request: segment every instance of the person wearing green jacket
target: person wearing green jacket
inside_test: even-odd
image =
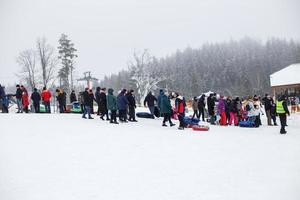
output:
[[[166,123],[168,120],[170,124],[170,126],[174,126],[175,124],[171,122],[172,109],[171,105],[170,100],[164,93],[163,91],[160,91],[160,102],[159,109],[160,107],[160,112],[163,116],[164,117],[162,126],[167,126]]]
[[[106,98],[107,98],[107,109],[111,111],[111,114],[110,123],[118,124],[117,120],[116,120],[117,104],[117,100],[116,96],[113,95],[113,91],[115,91],[111,88],[108,89],[108,94]]]
[[[285,95],[281,95],[278,99],[276,103],[276,112],[278,115],[280,120],[281,126],[280,132],[281,134],[285,134],[287,133],[285,129],[287,118],[286,114],[287,115],[290,115],[290,113],[288,109],[287,104],[285,97]]]

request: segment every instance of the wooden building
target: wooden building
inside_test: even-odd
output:
[[[275,97],[280,94],[284,94],[289,97],[295,97],[295,96],[299,97],[300,95],[300,63],[296,63],[298,64],[293,64],[285,68],[270,75],[270,81],[273,93]]]

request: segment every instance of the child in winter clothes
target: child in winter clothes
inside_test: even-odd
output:
[[[26,88],[22,86],[21,85],[22,92],[23,90],[22,97],[22,103],[24,112],[27,113],[29,112],[28,105],[29,107],[29,96]]]
[[[184,121],[184,114],[185,110],[184,101],[183,97],[179,95],[176,99],[175,102],[176,109],[178,116],[178,118],[180,122],[178,129],[181,130],[183,130],[186,126],[185,122]]]

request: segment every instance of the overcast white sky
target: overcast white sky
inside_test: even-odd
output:
[[[65,32],[75,44],[79,55],[76,66],[77,75],[81,76],[84,71],[91,70],[94,76],[101,78],[106,75],[116,72],[127,67],[127,61],[131,59],[134,49],[138,50],[149,49],[151,54],[160,57],[173,53],[178,49],[183,49],[188,46],[197,48],[206,42],[217,42],[231,39],[240,39],[246,35],[252,37],[264,40],[271,36],[290,39],[300,40],[300,0],[186,0],[182,1],[176,0],[41,0],[0,0],[0,83],[14,83],[18,80],[15,75],[20,69],[16,62],[16,58],[20,51],[30,48],[35,48],[35,42],[38,37],[46,37],[50,44],[57,47],[60,34]]]

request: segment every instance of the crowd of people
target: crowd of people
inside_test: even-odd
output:
[[[244,98],[219,95],[215,93],[201,95],[192,99],[191,105],[193,112],[192,119],[196,118],[202,121],[208,122],[212,125],[229,126],[238,126],[243,120],[253,124],[253,126],[258,127],[262,124],[261,119],[262,114],[267,116],[267,126],[277,126],[276,118],[279,117],[281,126],[280,133],[286,133],[285,127],[287,126],[286,119],[286,115],[290,115],[288,108],[287,98],[283,95],[279,95],[275,103],[274,98],[267,94],[262,98],[256,95]],[[135,110],[137,106],[133,89],[129,90],[123,89],[115,96],[114,91],[111,87],[106,92],[106,88],[97,87],[94,94],[91,88],[86,88],[84,91],[79,93],[77,98],[74,89],[70,94],[70,103],[77,102],[81,105],[82,118],[89,119],[93,119],[92,114],[96,113],[102,120],[106,120],[114,124],[130,122],[137,122]],[[183,130],[187,125],[184,120],[187,108],[187,101],[181,94],[173,92],[167,93],[161,89],[157,97],[150,91],[144,100],[144,106],[149,108],[151,114],[151,118],[159,117],[163,117],[162,126],[175,126],[171,119],[179,119],[179,125],[178,129]],[[39,92],[37,88],[34,88],[31,97],[24,85],[16,85],[16,94],[6,96],[4,88],[0,84],[0,91],[2,108],[2,112],[8,113],[8,107],[11,96],[15,97],[17,108],[17,113],[29,113],[30,99],[32,104],[31,112],[40,113],[40,105],[44,105],[45,113],[51,113],[51,108],[50,104],[52,96],[51,92],[45,87]],[[59,113],[67,112],[67,93],[62,89],[57,87],[55,96],[59,109]],[[290,104],[292,112],[296,112],[299,106],[299,98],[291,98]],[[94,101],[97,105],[97,111],[94,113]]]

